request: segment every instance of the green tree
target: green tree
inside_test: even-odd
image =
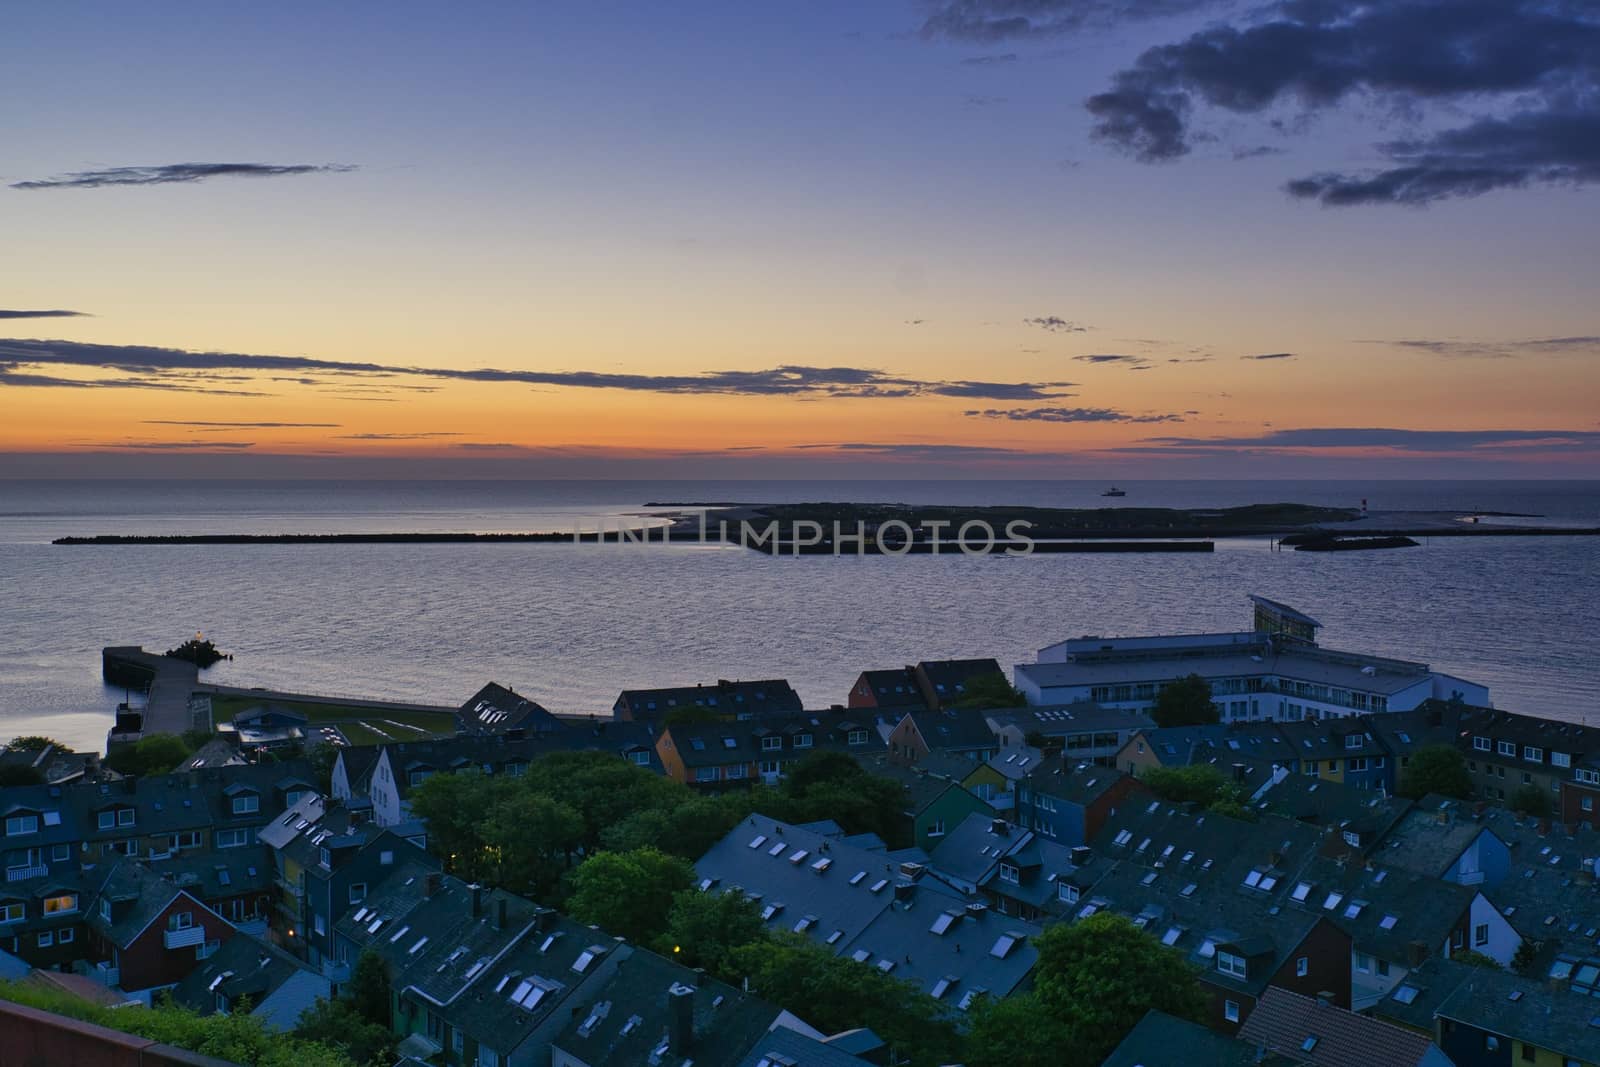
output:
[[[297,1038],[341,1051],[355,1063],[373,1065],[394,1063],[396,1057],[394,1036],[387,1026],[376,1024],[363,1017],[349,1000],[318,998],[313,1005],[302,1012],[293,1031]]]
[[[391,982],[387,966],[378,954],[368,949],[361,952],[352,970],[351,977],[345,988],[346,995],[355,1011],[368,1022],[388,1027],[391,1023]]]
[[[1455,746],[1448,744],[1435,744],[1422,747],[1412,754],[1401,775],[1396,792],[1403,797],[1417,800],[1430,793],[1464,800],[1471,796],[1473,788],[1463,755]]]
[[[16,786],[24,786],[39,785],[45,783],[45,776],[36,768],[30,765],[19,763],[0,764],[0,788]]]
[[[960,1059],[961,1043],[942,1005],[921,991],[920,987],[845,957],[838,957],[794,934],[784,934],[734,949],[730,955],[730,979],[747,980],[760,996],[776,1004],[790,1005],[816,1027],[830,1034],[863,1026],[871,1029],[889,1045],[895,1055],[916,1065],[948,1064]]]
[[[713,893],[689,889],[676,894],[667,918],[666,929],[656,943],[657,950],[688,966],[703,968],[714,976],[727,980],[736,979],[731,961],[733,951],[743,946],[765,941],[766,933],[758,904],[737,892]]]
[[[5,745],[0,747],[6,750],[32,753],[37,754],[52,746],[61,750],[67,750],[65,746],[51,738],[40,735],[22,735],[14,738]]]
[[[192,754],[179,735],[169,734],[152,734],[143,737],[132,746],[120,746],[109,752],[104,761],[107,766],[121,774],[141,777],[169,773]]]
[[[1222,772],[1210,764],[1197,764],[1180,767],[1154,767],[1142,771],[1138,780],[1158,796],[1174,803],[1194,803],[1208,805],[1221,798],[1229,782]]]
[[[1164,946],[1120,914],[1101,912],[1075,923],[1048,927],[1035,942],[1040,955],[1034,971],[1035,993],[1046,1012],[1066,1024],[1085,1062],[1097,1063],[1105,1057],[1152,1007],[1180,1017],[1199,1019],[1207,1002],[1193,968],[1175,951]]]
[[[750,804],[764,814],[787,822],[802,823],[820,819],[834,819],[849,833],[873,832],[895,848],[909,844],[909,825],[905,817],[907,802],[905,787],[898,782],[870,774],[845,753],[818,750],[800,761],[791,771],[779,790],[754,793]]]
[[[1539,818],[1545,818],[1551,814],[1552,806],[1549,793],[1538,785],[1528,784],[1520,787],[1511,795],[1509,806],[1516,812]]]
[[[442,859],[446,870],[468,880],[487,880],[492,864],[482,833],[501,783],[474,770],[461,773],[436,774],[428,778],[413,790],[410,800],[413,815],[426,821],[430,850]]]
[[[1154,723],[1163,728],[1214,723],[1220,722],[1220,712],[1213,702],[1210,683],[1196,673],[1162,685],[1151,713]]]
[[[965,1061],[971,1067],[1058,1067],[1062,1064],[1090,1063],[1095,1061],[1083,1053],[1070,1026],[1045,1008],[1036,995],[1027,992],[999,1000],[984,996],[969,1009]]]
[[[950,706],[959,709],[974,709],[978,710],[1021,707],[1027,704],[1026,698],[1000,673],[992,673],[969,678],[964,684],[963,697]]]
[[[626,762],[612,754],[601,752],[569,752],[551,754],[531,764],[525,779],[526,788],[560,799],[578,811],[584,822],[583,846],[587,849],[598,847],[603,831],[638,812],[654,809],[672,810],[692,796],[690,790],[680,783]]]
[[[665,931],[675,895],[694,884],[694,869],[688,861],[648,846],[625,853],[597,852],[577,868],[572,879],[573,891],[566,904],[570,915],[581,922],[597,925],[609,934],[618,935],[638,944],[650,944]]]
[[[1492,970],[1503,970],[1502,965],[1492,957],[1474,950],[1468,950],[1460,953],[1452,953],[1451,959],[1460,963]]]
[[[543,899],[554,889],[583,836],[584,826],[581,816],[572,807],[550,797],[523,789],[502,790],[493,800],[480,831],[487,855],[488,881],[503,888]]]

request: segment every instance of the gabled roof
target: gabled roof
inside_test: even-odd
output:
[[[846,1050],[849,1040],[816,1039],[784,1026],[777,1026],[760,1037],[746,1057],[740,1061],[739,1067],[854,1067],[872,1067],[874,1061],[864,1059]],[[870,1031],[858,1031],[851,1033],[865,1033],[870,1035]]]
[[[1457,861],[1471,844],[1485,833],[1494,834],[1489,826],[1470,804],[1451,798],[1431,794],[1418,801],[1383,838],[1378,856],[1387,865],[1424,875],[1440,878]]]
[[[585,1010],[579,1010],[552,1043],[588,1064],[646,1064],[653,1061],[666,1065],[692,1060],[696,1067],[735,1067],[781,1017],[779,1008],[641,949],[622,961],[607,981],[592,992],[594,999]],[[675,1048],[672,1042],[673,1008],[668,999],[676,995],[686,998],[693,1033]]]
[[[1041,750],[1025,745],[1003,750],[988,759],[985,764],[1009,781],[1016,781],[1025,777],[1044,762],[1045,756]]]
[[[904,667],[896,669],[874,670],[863,671],[857,680],[856,687],[866,684],[872,694],[877,708],[926,708],[926,702],[916,683],[913,667]]]
[[[1240,1039],[1279,1054],[1296,1063],[1327,1067],[1360,1067],[1380,1063],[1388,1067],[1415,1067],[1424,1063],[1434,1045],[1420,1034],[1277,987],[1268,987],[1246,1019],[1239,1033]]]
[[[1085,807],[1092,804],[1123,780],[1138,781],[1114,768],[1073,761],[1054,759],[1042,763],[1026,776],[1021,785],[1037,794]],[[1138,792],[1142,794],[1149,792],[1139,785]]]
[[[1319,857],[1296,872],[1292,883],[1296,891],[1302,883],[1312,887],[1300,902],[1291,898],[1286,907],[1325,916],[1350,936],[1355,949],[1385,960],[1408,962],[1415,944],[1429,954],[1441,952],[1452,931],[1469,911],[1478,889],[1383,866],[1369,867]]]
[[[1590,1063],[1600,1057],[1600,1000],[1573,992],[1554,990],[1503,971],[1475,967],[1476,973],[1466,978],[1436,1009],[1440,1018],[1555,1051],[1560,1054]]]
[[[1070,703],[1033,705],[1025,707],[988,710],[985,714],[992,730],[998,733],[1001,728],[1011,727],[1021,731],[1024,735],[1037,732],[1048,737],[1059,737],[1090,732],[1118,732],[1140,729],[1154,729],[1154,723],[1145,712],[1124,708],[1109,708],[1090,701],[1078,701]]]
[[[171,994],[175,1001],[201,1015],[211,1015],[217,1011],[217,997],[225,997],[232,1011],[241,997],[247,997],[256,1009],[290,978],[301,972],[319,977],[315,971],[274,945],[247,935],[240,935],[229,939],[174,987]]]
[[[458,722],[460,729],[468,733],[497,735],[517,731],[532,733],[561,732],[566,725],[540,704],[491,681],[465,702],[458,711]]]
[[[1161,1067],[1172,1062],[1176,1050],[1181,1049],[1183,1067],[1270,1067],[1285,1062],[1275,1057],[1260,1058],[1255,1047],[1212,1030],[1200,1024],[1172,1016],[1152,1008],[1137,1024],[1104,1062],[1103,1067]]]
[[[927,688],[927,694],[940,705],[958,702],[963,698],[967,684],[974,679],[998,674],[1004,679],[1004,673],[996,658],[980,658],[921,661],[914,668],[915,673]]]
[[[978,749],[985,750],[999,748],[998,740],[988,724],[986,712],[974,710],[947,709],[939,711],[910,711],[906,713],[932,752],[958,752]]]
[[[204,911],[228,925],[198,898],[142,863],[128,858],[121,858],[108,869],[95,894],[97,900],[111,900],[113,918],[108,921],[100,915],[98,904],[88,909],[87,923],[120,948],[127,949],[146,931],[158,916],[182,896],[192,902],[196,910]]]
[[[772,712],[800,712],[803,708],[802,700],[786,679],[735,681],[720,679],[713,685],[680,686],[649,689],[623,690],[616,703],[618,709],[627,708],[633,718],[647,718],[663,716],[675,708],[703,707],[734,714]]]

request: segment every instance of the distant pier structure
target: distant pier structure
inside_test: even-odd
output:
[[[146,651],[140,646],[109,646],[102,650],[103,677],[110,684],[147,693],[146,707],[141,712],[131,708],[119,710],[118,719],[108,736],[108,745],[135,742],[144,734],[163,733],[182,734],[194,725],[189,701],[198,684],[198,668],[194,663]]]

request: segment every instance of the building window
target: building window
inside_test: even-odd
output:
[[[249,843],[250,832],[246,830],[218,830],[215,834],[215,846],[220,849],[244,846]]]
[[[111,829],[115,827],[115,812],[111,811],[103,811],[98,813],[97,820],[98,828],[102,830]]]
[[[1569,768],[1571,765],[1571,758],[1568,753],[1552,751],[1551,756],[1551,764],[1556,767],[1563,768]]]
[[[258,813],[260,804],[258,796],[252,794],[234,797],[232,803],[233,814],[237,815]]]
[[[43,948],[51,947],[54,943],[54,935],[52,931],[42,931],[37,936],[37,943],[38,947]]]
[[[934,820],[927,831],[929,836],[943,836],[946,832],[944,819]]]
[[[794,739],[794,747],[799,749],[810,748],[813,744],[813,738],[811,734],[799,734]]]
[[[1217,969],[1221,972],[1242,979],[1247,977],[1247,968],[1245,958],[1231,953],[1219,950],[1216,955]]]
[[[499,1057],[497,1052],[480,1046],[478,1053],[478,1067],[499,1067]]]
[[[202,961],[214,955],[219,948],[221,943],[220,939],[206,940],[196,947],[195,957],[197,961]]]
[[[193,926],[193,916],[191,912],[186,911],[174,913],[169,916],[168,925],[168,930],[180,930],[187,929]]]
[[[696,770],[695,781],[706,782],[716,781],[718,778],[718,769],[715,767],[701,767]]]
[[[1496,746],[1496,750],[1499,755],[1514,757],[1516,754],[1516,746],[1514,742],[1506,741],[1499,741]]]
[[[1058,894],[1060,899],[1064,902],[1070,904],[1076,904],[1080,898],[1080,889],[1074,885],[1063,882],[1058,884]]]
[[[124,828],[135,826],[135,810],[130,808],[125,808],[117,810],[117,825]]]
[[[458,1029],[452,1027],[452,1047],[453,1051],[459,1054],[463,1051],[464,1045],[464,1038],[462,1032]]]
[[[67,944],[72,943],[75,939],[75,930],[69,926],[56,932],[57,944]]]
[[[1584,796],[1580,798],[1580,807],[1585,812],[1593,812],[1594,808],[1594,802],[1592,797],[1588,796]]]
[[[1303,956],[1296,959],[1296,973],[1297,977],[1304,977],[1308,975],[1309,971],[1309,958]]]
[[[51,862],[62,862],[70,859],[72,846],[69,844],[58,844],[51,847]]]
[[[1489,940],[1489,925],[1485,923],[1475,925],[1474,932],[1474,946],[1480,946],[1487,945]]]
[[[1524,746],[1523,753],[1523,759],[1527,761],[1536,762],[1543,762],[1543,752],[1542,748],[1531,746]]]
[[[1499,1050],[1499,1038],[1494,1035],[1485,1035],[1485,1050],[1490,1052]]]
[[[367,883],[352,883],[349,889],[349,904],[355,904],[360,903],[364,900],[367,893]]]
[[[1239,1022],[1240,1016],[1240,1011],[1238,1003],[1232,1000],[1226,1000],[1224,1006],[1224,1015],[1227,1022],[1234,1023]]]
[[[847,736],[847,743],[852,746],[866,744],[868,740],[868,732],[865,730],[850,730]]]
[[[43,908],[45,915],[70,913],[78,911],[78,897],[74,894],[65,894],[57,896],[44,898]]]
[[[782,736],[773,735],[771,736],[763,737],[761,746],[763,751],[776,751],[782,749]]]
[[[1001,864],[999,870],[999,874],[1001,881],[1013,884],[1020,884],[1020,872],[1018,867],[1008,864]]]
[[[25,917],[25,904],[19,902],[0,904],[0,924],[6,924],[22,921]]]
[[[29,814],[9,817],[5,821],[5,832],[7,836],[30,834],[36,832],[38,827],[38,819],[36,815]]]
[[[314,932],[318,935],[325,935],[326,931],[325,919],[323,915],[319,914],[313,915],[313,924]]]
[[[1491,743],[1489,738],[1486,737],[1474,736],[1473,746],[1475,750],[1487,752],[1491,750]]]

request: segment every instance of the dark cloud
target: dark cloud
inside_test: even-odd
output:
[[[255,442],[239,441],[220,441],[208,439],[204,440],[172,441],[129,441],[99,446],[120,449],[179,451],[190,450],[209,451],[219,450],[236,451],[254,447]]]
[[[1019,450],[1003,447],[929,443],[872,443],[851,442],[847,443],[794,446],[802,450],[837,451],[846,453],[917,458],[951,458],[1017,455]]]
[[[928,13],[919,31],[922,38],[991,43],[1007,40],[1052,37],[1087,29],[1102,29],[1122,23],[1183,14],[1217,5],[1218,0],[927,0]]]
[[[993,66],[1011,64],[1017,62],[1019,58],[1016,53],[983,55],[964,58],[960,61],[963,66]]]
[[[1499,341],[1482,341],[1447,339],[1410,339],[1363,342],[1419,351],[1451,358],[1508,358],[1533,355],[1558,355],[1574,353],[1600,353],[1600,336],[1572,336],[1552,338]]]
[[[1163,414],[1133,415],[1107,408],[1057,407],[1043,407],[1028,409],[1003,409],[969,410],[963,413],[970,417],[1019,421],[1035,421],[1057,423],[1145,423],[1182,422],[1185,416],[1177,414]]]
[[[341,424],[333,423],[288,422],[246,422],[224,421],[172,420],[151,419],[140,421],[146,425],[155,425],[178,426],[206,429],[267,429],[290,428],[337,428]]]
[[[1255,361],[1264,361],[1287,360],[1296,358],[1294,353],[1284,352],[1269,353],[1248,355],[1239,357],[1244,360]]]
[[[69,310],[10,310],[0,309],[0,320],[19,319],[52,318],[86,317],[86,313]]]
[[[139,186],[198,182],[217,177],[275,177],[319,173],[343,173],[358,169],[353,165],[335,164],[313,165],[281,165],[254,163],[181,163],[158,166],[130,166],[69,173],[45,179],[31,180],[13,183],[10,188],[28,190],[59,188],[96,188],[110,186]]]
[[[1213,25],[1179,42],[1148,49],[1114,78],[1110,88],[1087,101],[1098,138],[1147,162],[1173,160],[1189,152],[1199,136],[1191,126],[1198,105],[1251,115],[1279,106],[1294,107],[1304,117],[1359,97],[1395,112],[1421,117],[1427,104],[1448,115],[1470,107],[1480,112],[1464,125],[1376,145],[1390,166],[1368,174],[1323,173],[1288,183],[1289,194],[1335,206],[1372,203],[1417,204],[1539,183],[1579,184],[1600,181],[1600,9],[1583,0],[1282,0],[1236,24]]]
[[[263,392],[231,389],[220,389],[194,384],[183,377],[169,378],[136,376],[93,379],[76,379],[18,369],[23,363],[0,360],[0,387],[27,388],[92,388],[153,390],[237,397],[262,397],[271,395]]]
[[[425,440],[464,436],[459,432],[400,432],[392,433],[368,432],[354,434],[336,435],[337,439],[352,440],[377,440],[396,441]]]
[[[1266,145],[1259,145],[1250,147],[1237,147],[1232,150],[1231,156],[1233,160],[1238,161],[1283,154],[1285,149],[1278,147]]]
[[[1036,326],[1051,332],[1086,332],[1089,328],[1084,325],[1064,319],[1058,316],[1051,315],[1023,319],[1024,324]]]
[[[1076,361],[1083,362],[1095,365],[1122,365],[1132,369],[1147,369],[1150,365],[1148,359],[1141,356],[1129,354],[1108,354],[1098,353],[1079,355],[1072,358]]]
[[[1492,450],[1559,451],[1588,451],[1600,449],[1600,431],[1545,430],[1540,429],[1484,430],[1419,430],[1392,428],[1300,428],[1275,430],[1260,435],[1212,438],[1160,437],[1147,439],[1147,444],[1212,451],[1358,448],[1430,453]]]
[[[47,367],[72,366],[134,374],[143,387],[207,391],[158,377],[200,371],[231,370],[330,373],[380,378],[401,375],[445,380],[624,390],[669,394],[787,396],[806,398],[890,398],[934,395],[1003,400],[1040,400],[1060,396],[1066,382],[1011,383],[976,381],[939,381],[899,377],[871,368],[787,366],[751,371],[712,371],[689,375],[653,375],[589,371],[554,371],[442,368],[325,360],[312,357],[205,352],[146,346],[93,344],[55,340],[0,339],[0,384],[107,386],[118,379],[19,381],[9,373],[22,366]],[[432,390],[434,386],[340,384],[334,395],[350,398],[361,390]]]

